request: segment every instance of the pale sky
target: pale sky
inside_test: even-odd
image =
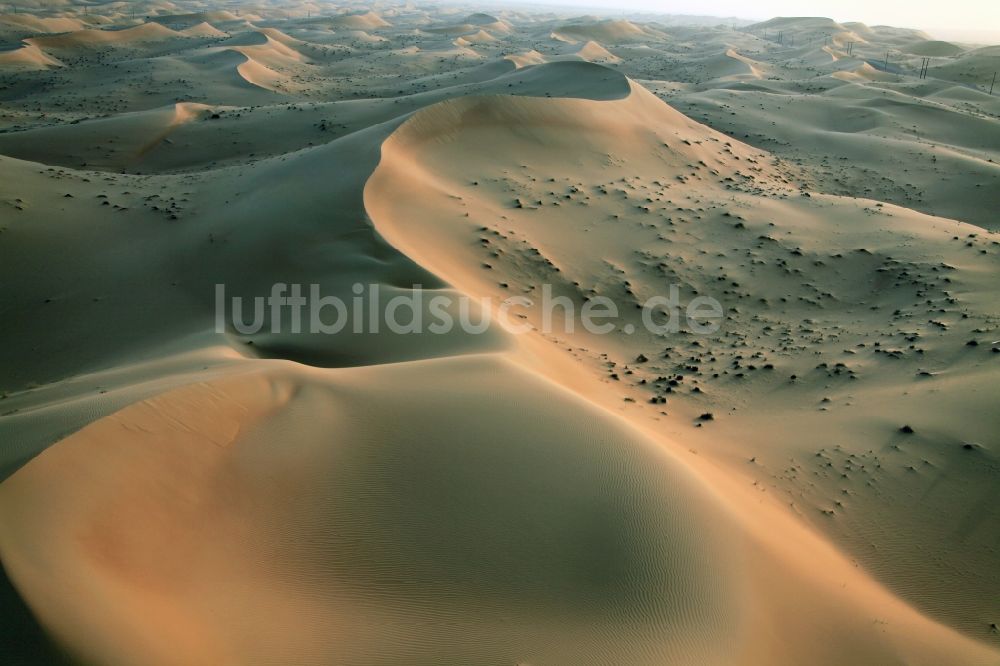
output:
[[[778,16],[824,16],[839,21],[859,21],[872,25],[882,24],[922,29],[937,37],[948,39],[972,39],[975,35],[982,39],[989,38],[994,43],[1000,43],[1000,0],[621,0],[620,4],[601,0],[554,0],[566,4],[601,6],[617,5],[624,8],[673,14],[688,14],[730,16],[761,20]]]

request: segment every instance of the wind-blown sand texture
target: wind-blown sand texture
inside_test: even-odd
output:
[[[0,16],[0,118],[0,563],[0,613],[16,635],[0,652],[1,662],[113,664],[977,664],[1000,664],[1000,441],[997,437],[1000,97],[986,93],[997,47],[940,42],[920,31],[810,18],[781,18],[759,24],[444,8],[291,4],[241,8],[143,1],[135,7],[72,6]],[[347,300],[355,283],[380,285],[383,301],[421,286],[426,293],[539,300],[544,285],[579,306],[598,295],[613,298],[636,333],[544,332],[538,307],[519,311],[534,332],[367,333],[215,332],[215,284],[248,301],[278,282],[316,285]],[[720,300],[726,315],[715,335],[657,335],[641,329],[639,303],[672,285]]]

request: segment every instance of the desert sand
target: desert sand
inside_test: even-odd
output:
[[[1000,294],[1000,89],[988,93],[1000,46],[944,41],[925,31],[809,17],[766,21],[462,6],[285,4],[239,5],[144,0],[131,4],[22,4],[0,18],[0,546],[3,664],[761,664],[1000,664]],[[530,299],[513,317],[526,334],[495,318],[480,332],[294,331],[287,310],[258,333],[218,326],[217,286],[249,303],[279,284],[314,285],[349,302],[354,284],[379,286],[375,311],[414,293],[472,299],[480,317],[508,297]],[[723,307],[719,331],[657,333],[642,326],[643,303],[673,286],[684,301],[710,296]],[[611,333],[549,326],[539,305],[546,291],[580,308],[601,296],[619,305]]]

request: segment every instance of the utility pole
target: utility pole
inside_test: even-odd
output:
[[[888,72],[889,52],[887,50],[885,58],[884,71]]]
[[[997,76],[997,72],[995,72],[994,75],[990,88],[990,90],[989,94],[992,96],[995,83],[996,83]]]
[[[928,71],[930,60],[929,56],[922,58],[922,62],[919,77],[921,79],[927,78]]]

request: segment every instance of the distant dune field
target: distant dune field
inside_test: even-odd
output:
[[[277,4],[246,6],[146,0],[133,5],[23,6],[0,22],[0,524],[0,614],[11,635],[0,642],[0,664],[703,665],[1000,664],[1000,420],[996,417],[1000,247],[1000,90],[988,91],[999,47],[946,41],[918,30],[791,16],[758,23],[710,17],[588,16],[515,7]],[[605,329],[580,323],[596,310]]]

